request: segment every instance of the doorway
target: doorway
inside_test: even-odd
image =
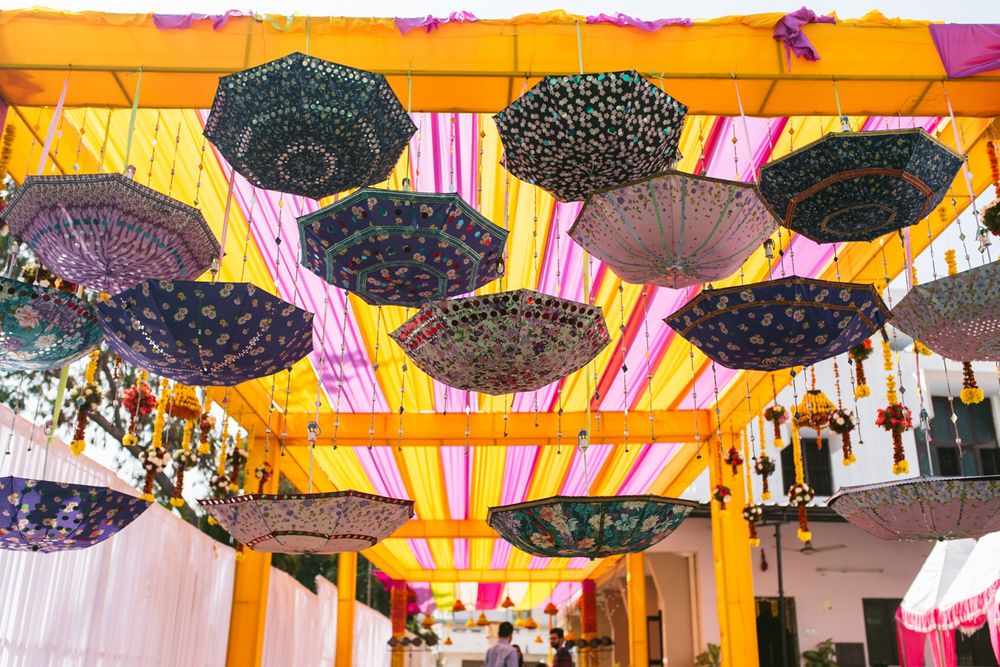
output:
[[[776,667],[795,667],[800,664],[797,636],[797,626],[794,598],[785,597],[784,601],[786,661],[781,663],[781,635],[779,601],[777,597],[758,597],[756,601],[756,609],[758,648],[761,664]]]

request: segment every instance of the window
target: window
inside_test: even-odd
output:
[[[894,615],[900,604],[901,599],[862,599],[869,664],[873,667],[885,667],[899,664],[899,653]]]
[[[952,407],[947,397],[934,396],[932,400],[934,416],[930,421],[930,448],[933,458],[933,474],[944,476],[1000,474],[1000,450],[998,446],[991,401],[987,400],[975,405],[965,405],[956,397],[952,403],[957,422],[952,422]],[[923,431],[918,428],[915,432],[921,472],[927,474],[931,473],[927,455],[927,446]],[[955,431],[956,427],[962,444],[962,456],[960,457]]]
[[[997,663],[991,644],[988,627],[983,626],[970,636],[956,630],[956,650],[957,664],[961,667],[995,667]]]
[[[809,438],[803,437],[801,440],[805,481],[815,490],[817,496],[830,496],[833,492],[832,465],[828,443],[816,438]],[[795,478],[793,452],[792,446],[786,445],[781,451],[782,478],[786,487],[791,486]]]

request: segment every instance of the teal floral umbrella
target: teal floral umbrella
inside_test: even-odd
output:
[[[649,495],[600,497],[596,496],[559,496],[522,503],[489,508],[487,523],[508,542],[529,554],[546,557],[586,557],[592,559],[642,551],[663,540],[679,526],[697,506],[697,502]]]
[[[0,366],[5,371],[41,371],[63,366],[86,355],[100,342],[102,335],[94,310],[84,301],[69,293],[0,277]]]
[[[814,142],[764,166],[760,171],[759,186],[762,196],[776,216],[786,227],[820,243],[867,241],[914,224],[927,215],[942,200],[963,162],[963,158],[920,128],[905,130],[831,133]]]

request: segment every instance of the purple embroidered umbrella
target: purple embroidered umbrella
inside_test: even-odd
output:
[[[150,502],[108,488],[31,479],[9,476],[0,478],[0,548],[19,551],[34,551],[46,553],[86,548],[109,538],[127,526],[150,506]]]
[[[249,283],[217,283],[178,281],[148,281],[98,304],[98,318],[110,348],[130,364],[190,386],[231,386],[289,368],[312,350],[312,314],[267,293]]]
[[[419,193],[365,188],[329,206],[299,218],[303,265],[332,284],[356,293],[369,304],[418,307],[429,301],[472,292],[497,278],[502,272],[501,257],[508,233],[482,216],[456,194]]]
[[[777,222],[760,198],[755,185],[670,171],[647,179],[595,193],[589,197],[569,233],[576,242],[612,268],[621,279],[627,282],[677,288],[724,279],[736,272],[747,257],[777,229]]]
[[[13,232],[28,244],[46,267],[65,280],[114,295],[147,279],[194,279],[208,269],[213,259],[219,255],[219,246],[200,211],[118,174],[28,176],[3,213]]]
[[[829,499],[828,506],[850,522],[876,537],[891,540],[947,540],[965,538],[978,538],[986,534],[1000,530],[1000,476],[976,477],[925,477],[892,482],[842,488]]]
[[[0,367],[5,371],[39,371],[63,366],[86,355],[100,342],[102,335],[93,309],[86,303],[72,294],[5,278],[0,278]]]
[[[522,289],[496,294],[430,302],[390,335],[422,370],[441,382],[455,388],[497,395],[538,389],[583,367],[611,341],[600,308],[528,290]]]
[[[353,491],[313,494],[250,494],[226,498],[200,500],[199,504],[208,512],[239,542],[255,551],[298,554],[328,554],[366,549],[373,546],[393,533],[413,516],[414,501],[384,497]]]

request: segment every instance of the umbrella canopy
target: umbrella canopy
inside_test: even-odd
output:
[[[190,386],[230,386],[286,369],[312,350],[312,314],[267,293],[248,283],[217,283],[174,281],[147,281],[97,305],[99,321],[110,348],[129,363]]]
[[[997,287],[1000,283],[1000,263],[992,262],[969,270],[944,277],[925,284],[915,285],[893,310],[893,325],[905,333],[943,356],[959,361],[1000,361],[1000,299],[997,295]]]
[[[927,477],[875,484],[842,488],[828,500],[828,506],[850,522],[878,538],[898,540],[949,540],[963,538],[977,538],[988,533],[1000,530],[1000,476],[976,477]]]
[[[7,476],[0,478],[0,548],[19,551],[52,552],[86,548],[108,539],[131,523],[150,506],[150,502],[108,488]]]
[[[317,199],[386,180],[416,128],[382,75],[345,66],[295,52],[288,56],[221,78],[204,133],[230,163],[255,186]]]
[[[808,145],[766,165],[761,169],[759,183],[761,195],[785,226],[817,242],[824,243],[873,240],[879,236],[914,224],[924,217],[942,200],[963,162],[962,157],[920,128],[905,130],[831,133]]]
[[[579,497],[559,496],[516,504],[489,508],[487,523],[515,547],[533,555],[548,557],[587,557],[591,559],[643,551],[671,534],[698,504],[691,501],[647,495],[643,496],[587,496]]]
[[[677,288],[724,279],[734,273],[756,248],[774,233],[778,223],[762,202],[754,185],[670,171],[651,178],[594,193],[589,197],[569,233],[573,239],[627,282]]]
[[[65,280],[114,295],[147,279],[194,279],[208,269],[213,259],[219,256],[219,245],[199,210],[140,184],[120,173],[79,175],[27,176],[3,214],[12,231],[31,247],[43,265]]]
[[[666,323],[710,358],[726,367],[737,369],[771,371],[798,365],[807,366],[842,353],[868,338],[888,321],[890,314],[878,293],[871,285],[826,281],[797,277],[790,277],[742,286],[719,289],[705,289],[686,305],[665,319]]]
[[[200,500],[199,504],[211,515],[239,542],[256,551],[297,554],[327,554],[366,549],[388,537],[413,516],[413,501],[384,497],[353,491],[340,491],[320,494],[251,494],[226,498]]]
[[[522,289],[497,294],[431,302],[392,333],[392,337],[421,369],[441,382],[455,388],[497,395],[538,389],[583,367],[611,341],[600,308],[528,290]]]
[[[501,258],[508,233],[482,216],[456,194],[417,193],[364,188],[333,204],[298,219],[303,265],[332,284],[356,293],[369,304],[418,307],[429,301],[471,292],[497,278],[502,272]]]
[[[562,201],[582,200],[594,192],[651,176],[669,168],[677,157],[677,148],[687,108],[650,83],[635,71],[628,71],[547,77],[494,117],[504,148],[504,164],[509,171],[522,180],[540,186]]]
[[[0,366],[6,371],[40,371],[63,366],[86,355],[100,342],[102,335],[93,309],[86,303],[72,294],[5,278],[0,278]]]
[[[974,548],[957,575],[940,600],[938,607],[937,621],[940,627],[951,629],[959,627],[966,629],[975,629],[986,623],[990,608],[996,608],[996,597],[1000,587],[1000,533],[990,533],[979,538]]]

